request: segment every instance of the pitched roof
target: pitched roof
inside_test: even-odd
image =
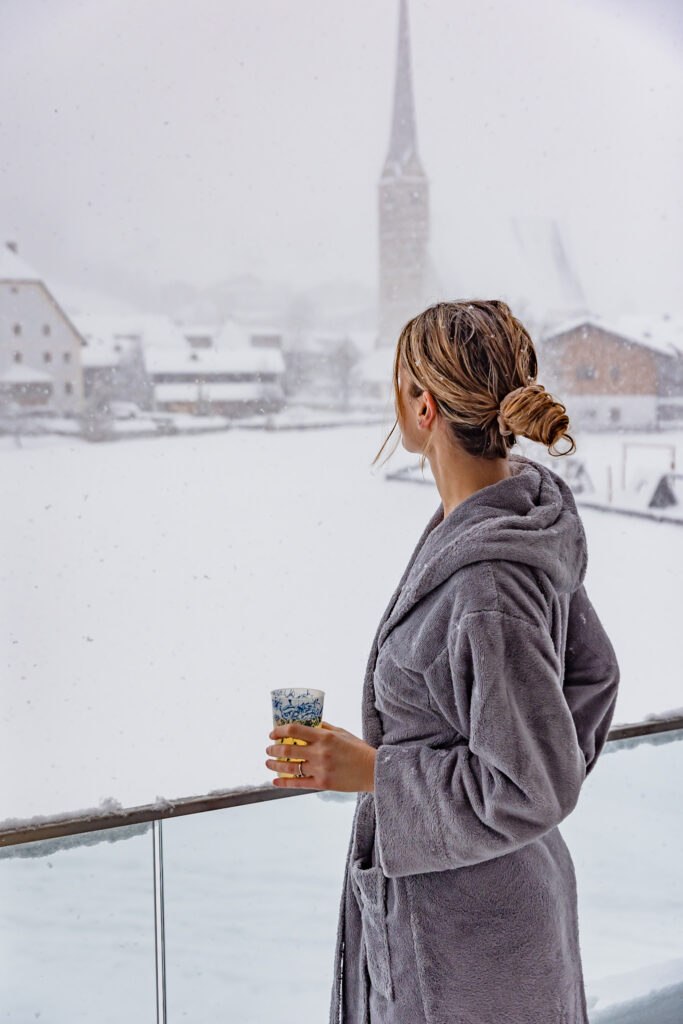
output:
[[[72,317],[86,344],[81,350],[81,359],[84,366],[89,368],[114,366],[133,353],[136,348],[157,347],[165,351],[178,352],[191,351],[178,326],[167,316],[156,314],[80,314]]]
[[[195,371],[199,378],[215,374],[249,372],[284,373],[285,367],[282,353],[276,349],[266,349],[246,347],[239,349],[222,350],[210,349],[188,349],[180,351],[157,347],[148,347],[143,351],[148,374],[184,374]]]
[[[683,356],[683,317],[679,314],[662,314],[658,316],[647,314],[629,314],[613,316],[594,315],[573,318],[556,325],[540,341],[545,342],[553,342],[563,335],[579,328],[593,326],[662,354],[670,356]]]

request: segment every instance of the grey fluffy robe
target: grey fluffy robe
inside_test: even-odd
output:
[[[619,678],[616,654],[583,586],[587,562],[586,536],[570,488],[556,473],[518,454],[508,455],[513,476],[475,492],[443,518],[442,503],[427,524],[376,631],[363,686],[363,739],[377,749],[373,793],[358,793],[341,899],[329,1024],[588,1024],[578,931],[576,880],[571,856],[557,826],[575,807],[584,781],[603,748],[615,707]]]

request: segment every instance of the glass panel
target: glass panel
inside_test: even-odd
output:
[[[578,807],[560,828],[571,851],[577,875],[580,935],[587,996],[591,1022],[655,1022],[659,1024],[683,1020],[683,875],[680,866],[683,843],[683,817],[680,813],[683,766],[683,735],[682,731],[641,739],[608,743],[594,772],[587,777]]]
[[[244,1024],[268,1024],[283,1014],[301,1021],[326,1021],[329,1011],[336,932],[344,868],[355,803],[355,793],[338,800],[312,793],[251,805],[168,820],[163,823],[167,994],[168,1020],[190,1020],[195,1024],[209,1024],[228,1019]]]
[[[0,849],[0,1000],[3,1020],[17,1024],[41,1019],[52,1024],[121,1024],[152,1024],[156,1017],[152,826],[138,825]]]

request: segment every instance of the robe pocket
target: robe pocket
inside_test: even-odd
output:
[[[386,913],[386,887],[387,881],[380,865],[362,867],[362,858],[358,857],[352,861],[350,874],[351,880],[361,911],[363,934],[369,975],[373,988],[387,999],[393,999],[393,988],[391,972]]]

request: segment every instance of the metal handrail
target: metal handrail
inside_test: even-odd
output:
[[[107,812],[99,815],[90,813],[45,820],[0,831],[0,848],[45,840],[137,825],[175,817],[314,793],[327,796],[329,791],[302,788],[274,788],[271,782],[262,785],[248,786],[213,792],[206,795],[190,797]],[[615,726],[608,732],[607,743],[649,736],[683,729],[683,715],[673,714],[659,718]],[[355,799],[355,794],[336,793],[330,799]]]

